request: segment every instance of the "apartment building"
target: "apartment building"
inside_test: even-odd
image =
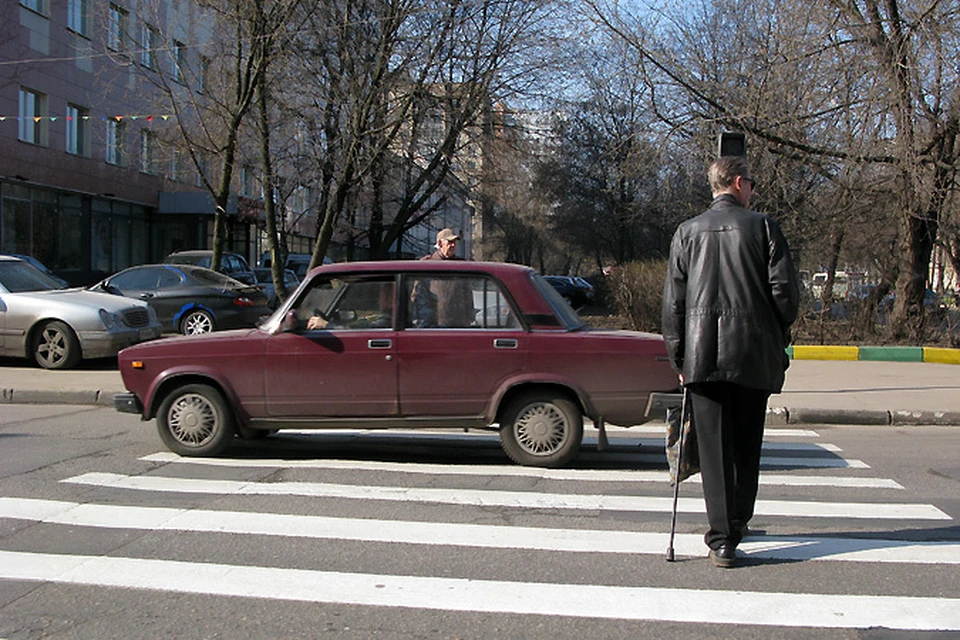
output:
[[[206,63],[199,43],[205,42],[204,17],[193,2],[170,0],[0,0],[0,251],[33,255],[75,284],[86,284],[129,265],[161,260],[171,250],[209,246],[214,208],[195,167],[177,149],[177,120],[157,85],[176,82],[180,91],[202,92]],[[250,223],[237,220],[231,222],[227,248],[252,256]]]

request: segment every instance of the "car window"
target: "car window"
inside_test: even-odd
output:
[[[458,328],[521,329],[520,323],[505,294],[495,281],[487,277],[471,275],[444,275],[427,278],[409,276],[404,283],[404,292],[407,302],[403,326],[414,329]]]
[[[583,328],[587,325],[562,297],[558,291],[549,283],[548,279],[535,273],[531,273],[530,276],[535,286],[547,300],[558,318],[559,318],[565,328],[569,330],[575,330]]]
[[[183,282],[183,278],[180,272],[170,269],[165,268],[160,270],[159,277],[158,288],[162,289],[167,288],[173,288],[178,286]]]
[[[213,271],[208,269],[193,269],[189,271],[191,277],[200,284],[221,287],[234,287],[243,285],[236,280],[222,273]]]
[[[151,290],[156,289],[159,277],[159,272],[163,269],[153,268],[139,268],[119,273],[110,280],[110,285],[121,290]]]
[[[393,328],[394,290],[394,278],[388,277],[351,279],[317,278],[312,281],[310,287],[299,299],[295,305],[295,310],[302,327],[306,329],[312,318],[323,318],[321,327],[330,330],[352,330],[386,328]]]

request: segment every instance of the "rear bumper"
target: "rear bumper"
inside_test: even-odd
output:
[[[114,395],[114,408],[120,412],[142,415],[143,407],[140,401],[134,393],[120,393]]]
[[[649,396],[645,412],[645,416],[649,417],[655,412],[661,412],[661,414],[670,408],[680,407],[683,397],[681,393],[672,393],[654,392]]]

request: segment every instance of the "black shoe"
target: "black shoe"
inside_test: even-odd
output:
[[[722,545],[716,549],[710,549],[709,556],[715,566],[722,568],[733,568],[736,564],[737,558],[735,546],[730,545]]]

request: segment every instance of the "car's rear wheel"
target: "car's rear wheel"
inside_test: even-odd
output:
[[[233,415],[222,395],[217,389],[205,384],[191,384],[177,388],[167,395],[160,407],[157,416],[157,425],[159,434],[164,443],[171,451],[184,456],[210,456],[219,454],[228,446],[235,433]]]
[[[81,360],[81,349],[78,339],[70,327],[61,321],[49,321],[40,328],[35,335],[32,347],[33,356],[38,365],[47,369],[65,369],[75,367]]]
[[[500,424],[500,437],[502,448],[513,461],[525,466],[560,467],[570,462],[578,453],[583,433],[582,415],[574,402],[556,392],[535,392],[522,395],[515,399],[504,409]]]
[[[187,335],[194,335],[212,332],[215,328],[213,316],[204,310],[194,310],[185,315],[181,321],[180,329],[182,334]]]

